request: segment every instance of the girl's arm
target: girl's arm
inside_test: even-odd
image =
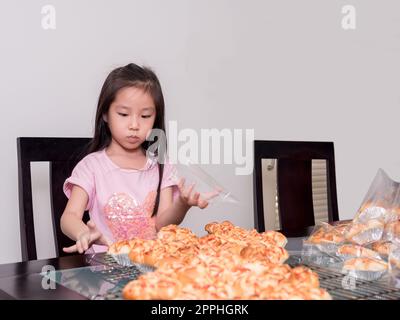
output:
[[[71,193],[70,198],[64,211],[61,217],[61,229],[63,233],[73,240],[76,241],[82,233],[87,232],[88,228],[82,220],[85,209],[89,199],[86,191],[82,188],[76,185],[73,185]]]
[[[78,251],[79,253],[83,253],[85,251],[94,243],[109,245],[109,241],[99,232],[94,223],[90,220],[86,226],[82,220],[83,215],[89,199],[85,190],[75,184],[72,189],[70,198],[61,218],[61,229],[63,233],[76,242],[76,244],[64,249],[64,251],[70,253]]]
[[[197,192],[193,193],[194,185],[184,189],[184,180],[181,180],[178,186],[180,194],[177,200],[173,202],[173,188],[169,187],[162,189],[160,193],[160,202],[158,212],[156,218],[156,230],[159,231],[163,227],[170,224],[180,224],[183,220],[188,210],[193,206],[197,206],[202,209],[208,206],[208,202],[207,201],[200,199],[200,193]]]

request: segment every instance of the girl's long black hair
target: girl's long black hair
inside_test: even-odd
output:
[[[165,122],[164,118],[165,110],[164,100],[160,83],[155,73],[149,68],[145,67],[141,67],[133,63],[128,64],[128,65],[114,69],[107,77],[102,87],[98,100],[94,132],[94,136],[88,148],[88,153],[96,152],[105,148],[111,143],[111,133],[107,123],[104,121],[103,116],[107,114],[112,103],[115,99],[116,95],[120,89],[127,87],[132,87],[139,88],[150,94],[155,105],[156,111],[156,116],[153,129],[162,129],[165,133]],[[164,167],[163,163],[158,163],[159,177],[159,181],[157,189],[157,194],[152,216],[155,216],[158,210],[160,198],[160,189]],[[151,141],[145,141],[142,145],[145,151],[149,148]],[[156,157],[158,155],[156,150]]]

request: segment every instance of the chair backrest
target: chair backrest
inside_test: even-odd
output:
[[[34,226],[34,221],[32,197],[31,170],[31,162],[49,162],[51,214],[54,236],[57,257],[67,255],[61,249],[74,243],[62,233],[60,225],[60,219],[68,200],[64,194],[62,189],[64,181],[69,177],[75,165],[86,155],[86,150],[92,138],[73,138],[19,137],[17,141],[18,167],[19,208],[22,261],[37,259],[36,240]],[[88,218],[86,211],[84,219],[86,222]]]
[[[276,159],[277,173],[277,190],[279,213],[280,227],[280,231],[287,236],[305,236],[309,231],[309,227],[315,225],[312,185],[312,159],[326,159],[327,204],[328,214],[328,221],[339,221],[338,210],[335,171],[334,146],[333,142],[313,142],[279,141],[262,141],[256,140],[254,143],[254,165],[253,178],[254,200],[255,226],[258,231],[265,231],[262,171],[262,159]]]

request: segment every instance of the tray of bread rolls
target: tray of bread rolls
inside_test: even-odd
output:
[[[221,223],[214,222],[207,224],[205,228],[208,234],[202,237],[198,237],[188,229],[172,225],[162,228],[155,239],[150,240],[134,239],[117,242],[111,245],[107,254],[94,257],[110,269],[102,272],[102,276],[110,282],[114,283],[115,287],[104,295],[104,299],[149,299],[164,300],[173,299],[177,300],[252,299],[307,299],[400,299],[400,291],[384,277],[372,281],[353,277],[340,269],[322,265],[306,260],[300,251],[286,251],[287,238],[277,231],[260,232],[241,228],[226,221]]]
[[[324,222],[317,223],[311,235],[304,241],[301,256],[302,263],[312,265],[314,270],[320,270],[319,273],[332,274],[337,273],[337,280],[331,280],[327,283],[323,281],[326,289],[334,281],[333,288],[329,291],[333,297],[336,292],[341,294],[336,297],[341,296],[345,297],[349,296],[360,299],[400,299],[400,208],[396,206],[384,206],[378,202],[366,202],[361,207],[354,219],[332,225]]]

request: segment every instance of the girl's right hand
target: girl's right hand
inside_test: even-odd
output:
[[[71,253],[75,252],[84,253],[92,244],[96,243],[97,244],[110,246],[110,241],[104,237],[102,233],[98,230],[95,224],[90,219],[87,224],[88,230],[80,234],[77,239],[76,244],[69,247],[63,248],[63,251],[67,253]]]
[[[192,184],[188,187],[185,187],[185,178],[181,178],[178,183],[178,188],[180,192],[180,198],[183,203],[190,207],[192,206],[196,206],[202,209],[206,208],[208,205],[210,200],[218,195],[220,192],[219,190],[215,190],[207,193],[202,193],[201,195],[198,191],[193,193],[195,185],[196,184]]]

